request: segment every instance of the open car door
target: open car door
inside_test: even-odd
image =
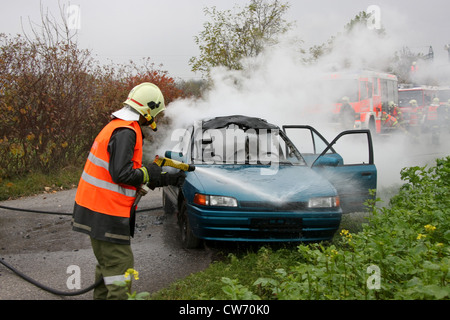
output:
[[[368,200],[375,198],[375,192],[371,192],[377,188],[377,171],[374,162],[373,147],[371,135],[369,130],[352,130],[344,131],[337,135],[335,139],[330,143],[313,127],[306,125],[284,125],[283,130],[300,152],[309,166],[314,170],[327,178],[334,186],[339,194],[341,207],[344,213],[363,211],[367,209],[364,203]]]

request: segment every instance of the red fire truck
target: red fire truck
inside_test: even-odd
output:
[[[420,86],[404,85],[398,89],[398,98],[399,96],[398,104],[404,115],[407,120],[408,128],[413,129],[422,125],[424,115],[428,112],[433,100],[437,95],[437,90],[435,87],[427,86]],[[416,104],[410,103],[415,100]]]
[[[441,106],[443,104],[449,105],[448,104],[450,100],[450,87],[439,87],[437,90],[437,97],[439,98]]]
[[[382,117],[383,119],[383,112],[387,110],[388,102],[393,101],[396,105],[398,101],[398,81],[396,76],[391,74],[380,72],[365,70],[352,72],[338,72],[327,74],[326,77],[330,90],[333,90],[333,98],[339,103],[335,103],[333,113],[338,115],[343,104],[341,99],[347,97],[356,114],[354,129],[369,129],[373,132],[379,133],[383,132]]]

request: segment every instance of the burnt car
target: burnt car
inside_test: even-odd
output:
[[[232,115],[197,121],[183,131],[176,146],[171,150],[166,151],[165,157],[195,165],[195,171],[186,173],[186,180],[181,188],[172,186],[163,188],[163,205],[166,213],[177,212],[183,246],[187,248],[195,248],[204,240],[270,242],[296,242],[330,240],[339,227],[343,212],[364,210],[364,202],[374,197],[372,190],[376,188],[376,169],[373,159],[373,148],[369,130],[351,130],[340,133],[330,144],[317,130],[310,126],[291,125],[280,127],[260,118]],[[367,161],[360,163],[344,164],[344,158],[332,148],[340,138],[347,135],[362,135],[366,143]],[[295,144],[309,144],[303,153]]]

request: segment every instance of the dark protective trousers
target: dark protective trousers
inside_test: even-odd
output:
[[[94,289],[94,300],[126,300],[128,297],[126,293],[129,288],[113,284],[114,281],[124,281],[125,279],[124,275],[126,271],[134,266],[134,258],[130,244],[119,244],[98,240],[91,238],[91,242],[94,253],[98,263],[96,267],[95,276],[95,282],[101,277],[103,277],[104,281]]]

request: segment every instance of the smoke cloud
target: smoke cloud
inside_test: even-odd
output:
[[[336,92],[323,89],[323,74],[328,72],[365,69],[382,71],[386,69],[395,52],[404,44],[400,39],[395,39],[395,35],[387,35],[380,37],[375,32],[364,27],[358,27],[347,33],[338,35],[334,41],[332,51],[313,63],[305,63],[305,56],[300,55],[297,46],[290,36],[284,37],[277,46],[268,48],[265,52],[257,57],[244,61],[245,70],[239,71],[217,68],[211,71],[213,86],[201,99],[183,99],[172,102],[165,111],[165,116],[171,120],[171,126],[160,126],[154,138],[166,138],[159,146],[153,145],[151,149],[160,155],[177,143],[177,137],[172,133],[200,119],[236,114],[259,117],[280,126],[286,124],[307,124],[315,126],[330,142],[339,131],[330,125],[329,118],[330,112],[315,113],[318,107],[336,102]],[[427,137],[417,141],[404,134],[400,133],[389,137],[374,137],[375,161],[378,171],[378,186],[386,186],[400,181],[400,169],[405,166],[420,165],[431,162],[436,158],[447,155],[450,148],[446,139],[441,139],[441,145],[431,147]],[[353,152],[360,152],[355,144]],[[432,73],[437,70],[431,69]]]

